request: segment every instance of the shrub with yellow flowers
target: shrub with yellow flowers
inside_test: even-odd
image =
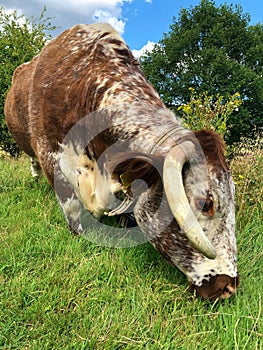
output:
[[[229,97],[226,101],[222,95],[218,94],[214,96],[209,95],[207,91],[198,95],[194,88],[190,87],[189,90],[191,94],[189,102],[178,107],[178,110],[183,113],[183,125],[188,128],[194,130],[207,129],[211,129],[220,134],[224,139],[228,132],[227,127],[227,123],[229,116],[241,106],[242,102],[240,95],[238,92]]]

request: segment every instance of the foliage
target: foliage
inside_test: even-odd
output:
[[[17,66],[32,59],[32,57],[39,53],[39,52],[44,45],[51,37],[50,32],[56,28],[51,25],[49,17],[45,17],[45,8],[38,19],[30,18],[32,19],[27,18],[23,15],[19,15],[17,11],[10,13],[6,12],[4,8],[0,6],[0,148],[4,150],[14,157],[19,155],[20,151],[13,140],[8,131],[4,121],[4,104],[7,93],[10,87],[13,73]]]
[[[190,98],[189,87],[193,87],[198,95],[206,92],[210,96],[222,95],[226,101],[236,92],[240,93],[243,103],[237,112],[231,114],[227,127],[230,131],[229,143],[238,141],[241,135],[246,136],[253,130],[263,125],[263,25],[259,24],[249,27],[250,15],[244,14],[241,5],[230,5],[224,4],[217,7],[213,0],[201,0],[199,5],[181,10],[178,20],[175,17],[170,27],[170,32],[166,33],[152,51],[141,58],[141,62],[144,73],[155,87],[168,107],[176,111],[179,106],[188,102]]]
[[[243,206],[239,206],[246,183],[241,181],[237,188],[237,217],[238,261],[241,284],[236,296],[229,300],[211,303],[198,299],[188,291],[186,278],[175,268],[167,264],[157,251],[149,244],[127,249],[115,249],[97,246],[82,238],[71,235],[55,197],[46,180],[42,178],[37,182],[31,178],[28,159],[21,157],[18,161],[13,159],[0,159],[0,213],[1,217],[0,232],[0,349],[19,349],[46,350],[55,349],[75,350],[86,349],[107,350],[118,349],[132,350],[143,349],[147,350],[202,349],[218,350],[249,349],[261,350],[263,325],[262,304],[262,286],[263,282],[262,265],[263,244],[262,239],[262,185],[255,187],[253,198],[258,198],[252,206],[246,196]],[[262,167],[253,172],[252,162],[246,175],[248,180],[262,181]],[[237,172],[233,175],[244,174],[242,166],[238,167],[234,159],[230,167]],[[243,163],[247,166],[245,157]]]
[[[229,118],[233,112],[238,110],[242,103],[239,92],[234,94],[235,95],[230,96],[226,102],[223,97],[218,94],[215,99],[213,96],[209,96],[207,91],[202,93],[201,95],[197,95],[196,91],[192,88],[189,88],[191,94],[189,103],[185,103],[178,107],[178,110],[183,113],[183,124],[184,126],[193,130],[207,129],[211,129],[218,133],[226,140],[228,134],[227,123]]]
[[[236,144],[231,147],[231,167],[233,176],[236,186],[238,196],[236,200],[238,207],[238,212],[245,214],[246,209],[247,210],[246,215],[252,219],[255,207],[263,208],[262,204],[263,192],[263,130],[260,130],[254,139],[249,139],[244,137]]]

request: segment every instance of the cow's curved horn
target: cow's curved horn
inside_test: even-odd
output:
[[[197,250],[210,259],[214,259],[216,255],[215,249],[203,231],[196,218],[191,208],[185,192],[182,176],[182,170],[183,166],[191,157],[195,151],[195,147],[193,143],[189,141],[185,141],[180,145],[175,146],[168,154],[165,159],[163,172],[165,193],[171,210],[178,224],[185,234],[191,243]]]

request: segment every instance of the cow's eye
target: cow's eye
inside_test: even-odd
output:
[[[205,198],[197,198],[195,201],[195,202],[197,209],[210,216],[213,216],[214,214],[214,204],[213,199],[209,196]]]
[[[195,201],[197,209],[201,210],[202,211],[203,211],[203,207],[204,209],[206,199],[200,198],[196,199]]]

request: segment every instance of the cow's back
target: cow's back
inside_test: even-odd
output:
[[[107,105],[102,103],[107,91],[118,81],[120,85],[125,85],[124,80],[117,75],[122,73],[127,83],[127,76],[134,76],[135,72],[139,71],[138,63],[130,56],[126,45],[118,33],[108,24],[95,23],[90,25],[80,24],[65,31],[43,48],[39,56],[34,75],[32,87],[30,114],[32,131],[38,141],[49,145],[50,151],[56,151],[58,142],[61,143],[68,132],[80,119],[101,108],[109,107],[110,103],[107,99]],[[116,50],[126,49],[124,55],[128,62],[123,63],[121,55]],[[39,154],[42,144],[32,146],[38,149]],[[121,87],[121,91],[125,89]]]

